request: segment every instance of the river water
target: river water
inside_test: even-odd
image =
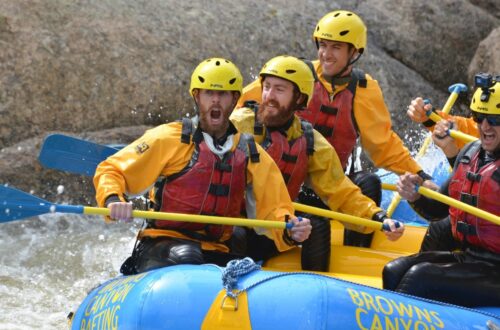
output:
[[[95,217],[72,215],[51,214],[29,219],[20,220],[2,224],[0,232],[0,312],[0,329],[68,329],[67,317],[68,313],[75,310],[91,288],[108,279],[117,276],[121,263],[131,252],[137,231],[140,226],[140,220],[136,220],[133,225],[124,223],[106,224],[101,217]]]

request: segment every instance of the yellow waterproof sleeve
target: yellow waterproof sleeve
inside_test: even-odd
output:
[[[382,93],[377,81],[367,75],[367,84],[366,88],[357,88],[354,103],[354,116],[359,129],[361,143],[363,148],[370,158],[374,163],[376,167],[381,167],[399,174],[404,174],[405,172],[416,173],[422,169],[418,163],[414,160],[398,135],[392,129],[390,114],[385,104]]]
[[[308,166],[308,181],[311,187],[316,193],[328,206],[332,211],[336,211],[351,215],[369,219],[376,213],[383,210],[376,206],[375,202],[366,196],[362,194],[360,189],[344,174],[340,161],[334,149],[324,137],[318,132],[314,130],[314,147],[315,151],[309,159]],[[349,224],[344,224],[347,228],[366,233],[372,232],[372,229]]]
[[[139,195],[147,192],[160,176],[166,176],[180,171],[190,159],[195,146],[181,143],[180,138],[182,123],[176,122],[159,126],[149,130],[141,137],[99,164],[94,177],[94,185],[96,189],[96,198],[99,206],[103,206],[107,197],[116,193],[123,201],[123,195]]]
[[[324,137],[314,129],[314,145],[315,153],[309,158],[308,167],[308,182],[314,190],[329,207],[332,211],[337,211],[352,215],[370,219],[376,213],[382,210],[369,198],[362,194],[360,190],[344,173],[338,157],[334,149]],[[239,131],[251,134],[253,133],[255,118],[253,110],[246,108],[242,108],[233,112],[231,119]],[[300,119],[296,116],[292,124],[287,132],[288,140],[300,137],[303,133],[301,128]],[[371,229],[353,225],[346,224],[346,227],[361,232],[371,232]],[[262,142],[263,136],[256,136],[256,142]]]
[[[248,184],[252,184],[252,191],[256,204],[256,218],[279,221],[284,221],[286,216],[294,214],[294,209],[281,173],[274,161],[258,144],[257,147],[260,157],[259,162],[253,162],[249,161],[248,166]],[[284,251],[291,248],[283,239],[283,230],[279,229],[267,229],[266,236],[272,237],[279,251]]]
[[[256,102],[260,104],[262,99],[261,98],[262,88],[260,83],[260,79],[257,79],[252,82],[243,88],[242,94],[239,99],[236,107],[238,108],[243,107],[244,102],[251,100],[258,101]]]

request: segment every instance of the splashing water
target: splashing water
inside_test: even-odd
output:
[[[0,256],[1,260],[0,275],[0,329],[67,329],[67,313],[75,310],[91,288],[117,275],[121,264],[131,252],[140,224],[104,223],[103,218],[73,215],[47,214],[38,218],[3,223],[0,233]]]

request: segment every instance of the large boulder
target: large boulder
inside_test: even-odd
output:
[[[63,198],[56,189],[58,185],[67,186],[77,200],[93,202],[90,179],[42,169],[36,160],[42,138],[50,132],[57,131],[98,140],[103,143],[128,142],[142,133],[146,127],[174,120],[185,114],[193,115],[193,103],[188,93],[191,72],[202,59],[215,56],[228,57],[239,66],[247,83],[254,79],[265,61],[279,54],[289,54],[314,59],[317,51],[311,36],[316,22],[327,12],[337,9],[353,10],[363,18],[369,29],[368,46],[358,65],[380,82],[397,132],[408,142],[421,127],[410,122],[405,115],[406,104],[417,95],[429,96],[438,107],[446,102],[448,95],[447,87],[457,82],[467,82],[467,67],[471,76],[476,71],[498,71],[499,5],[493,0],[447,0],[431,2],[412,0],[375,0],[366,2],[301,0],[253,0],[238,2],[228,0],[192,1],[154,0],[138,2],[129,0],[47,1],[4,0],[0,2],[0,42],[7,47],[0,47],[0,183],[7,183],[46,197]],[[469,99],[465,97],[457,102],[454,112],[465,113]],[[109,132],[127,132],[123,137]]]
[[[0,2],[0,40],[9,47],[0,47],[0,147],[56,130],[79,132],[142,124],[153,125],[177,118],[184,113],[192,112],[192,102],[187,92],[191,71],[203,58],[215,56],[228,57],[241,67],[247,82],[254,77],[264,62],[272,56],[285,53],[312,58],[316,56],[311,34],[317,20],[331,10],[341,8],[357,11],[368,24],[370,40],[366,58],[359,63],[369,71],[380,72],[385,77],[375,75],[386,92],[389,109],[398,112],[403,104],[418,91],[410,82],[417,81],[418,86],[430,83],[432,88],[445,93],[448,85],[465,79],[467,68],[480,41],[488,35],[499,20],[483,9],[464,0],[428,2],[416,1],[376,0],[357,4],[350,1],[282,0],[276,1],[252,0],[236,3],[230,0],[181,2],[170,0],[155,0],[139,2],[129,0],[70,2],[62,0],[47,1],[28,1],[7,0]],[[463,24],[465,16],[471,24]],[[403,64],[408,69],[400,71]]]
[[[372,38],[387,54],[419,74],[435,87],[441,90],[446,90],[449,85],[459,82],[467,83],[467,69],[474,55],[479,44],[499,23],[499,19],[490,15],[481,8],[473,5],[468,1],[445,0],[439,1],[430,1],[408,0],[403,1],[383,0],[361,2],[359,10],[365,17]]]
[[[469,66],[468,73],[469,81],[472,85],[473,81],[474,75],[479,72],[485,72],[500,75],[500,26],[491,32],[487,38],[481,41],[473,58]]]

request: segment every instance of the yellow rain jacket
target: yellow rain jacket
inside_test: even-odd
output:
[[[314,129],[314,153],[308,157],[308,170],[306,182],[326,204],[332,210],[364,218],[371,219],[375,213],[382,211],[371,199],[362,194],[360,190],[345,174],[343,170],[339,159],[334,149],[322,135]],[[249,108],[241,108],[234,111],[230,118],[233,123],[240,132],[244,133],[253,134],[254,130],[255,118],[254,111]],[[287,131],[287,139],[291,140],[299,138],[303,133],[299,118],[295,116],[293,123]],[[372,229],[349,224],[344,224],[347,228],[366,233],[372,232]],[[254,135],[256,143],[262,143],[265,138],[265,129],[263,135]]]
[[[189,144],[181,143],[182,122],[175,122],[162,125],[149,130],[137,140],[99,164],[94,177],[94,184],[96,188],[96,198],[99,206],[103,206],[108,196],[118,195],[121,200],[125,201],[124,195],[133,196],[139,196],[149,191],[159,177],[168,176],[181,171],[191,159],[195,146],[193,142]],[[284,221],[286,216],[294,214],[293,207],[280,171],[272,159],[258,144],[257,149],[260,155],[260,162],[248,162],[247,169],[247,185],[251,185],[255,199],[257,219]],[[284,251],[291,248],[283,239],[283,229],[263,229],[262,232],[273,239],[279,251]],[[168,236],[194,240],[173,230],[146,229],[140,236]],[[220,243],[201,241],[202,249],[228,252],[226,245]],[[232,151],[237,147],[240,136],[240,132],[233,136],[234,141]]]
[[[390,114],[385,104],[382,92],[377,81],[370,76],[366,74],[367,84],[367,88],[357,88],[354,100],[354,107],[353,111],[360,136],[361,145],[376,167],[383,168],[394,172],[398,174],[404,174],[405,172],[416,173],[423,169],[420,166],[412,157],[400,138],[392,129]],[[260,80],[258,79],[244,87],[241,97],[237,103],[240,108],[246,100],[254,100],[261,104],[261,89]],[[347,87],[347,82],[345,85],[337,86],[334,93],[330,84],[322,76],[322,69],[318,60],[312,62],[316,71],[317,75],[323,86],[327,90],[330,95],[335,94]]]

